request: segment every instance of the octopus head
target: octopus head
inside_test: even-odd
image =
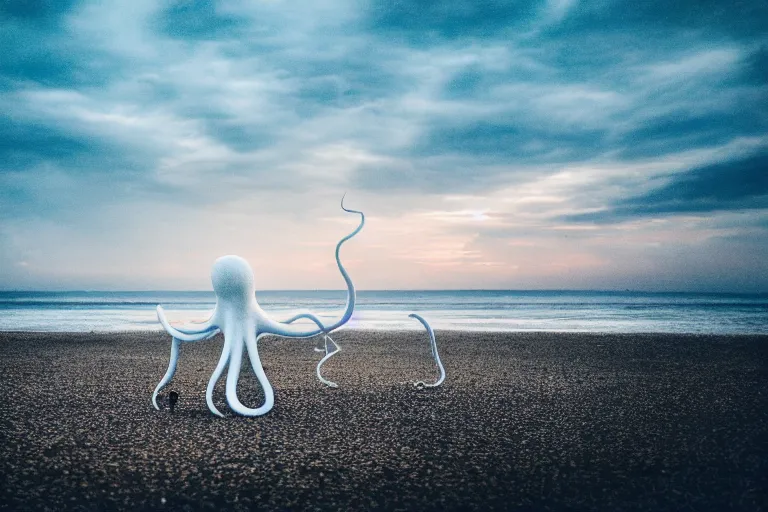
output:
[[[255,283],[253,270],[246,260],[238,256],[232,255],[229,255],[218,258],[214,263],[211,274],[212,284],[217,297],[233,300],[248,300],[254,297],[255,293]]]

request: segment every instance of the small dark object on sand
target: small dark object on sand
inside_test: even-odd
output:
[[[172,390],[169,394],[169,405],[171,414],[175,413],[174,412],[175,407],[179,397],[178,393]]]

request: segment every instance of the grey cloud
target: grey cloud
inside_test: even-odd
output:
[[[662,115],[648,120],[641,125],[625,134],[624,145],[619,154],[624,158],[629,159],[673,153],[681,148],[692,149],[722,145],[737,137],[759,136],[768,132],[768,116],[752,105],[746,103],[742,105],[735,105],[732,110],[711,112],[701,115],[687,115],[683,112]]]
[[[358,168],[352,182],[355,187],[365,190],[387,193],[397,191],[409,191],[419,193],[439,194],[459,190],[467,193],[487,191],[498,179],[497,173],[489,172],[483,173],[477,162],[445,158],[427,158],[414,161],[397,161],[363,165]]]
[[[238,152],[248,152],[266,148],[273,144],[276,138],[274,132],[267,126],[250,123],[244,120],[239,120],[234,116],[219,114],[203,119],[207,135]]]
[[[564,162],[578,160],[595,153],[595,147],[599,148],[605,132],[601,130],[547,130],[539,129],[509,120],[508,123],[480,122],[461,126],[438,126],[431,130],[427,139],[419,142],[415,148],[415,153],[436,154],[453,153],[477,156],[482,161],[483,157],[500,157],[520,163],[529,163],[533,160],[539,163],[546,163],[552,160]]]
[[[645,194],[627,198],[618,202],[605,211],[576,215],[568,218],[572,221],[614,222],[631,218],[686,213],[704,213],[727,210],[758,209],[768,208],[768,153],[764,150],[757,154],[741,159],[699,167],[677,175],[662,187]]]
[[[477,176],[476,182],[493,182],[494,163],[520,164],[581,161],[611,155],[630,160],[723,143],[735,137],[765,133],[765,119],[745,105],[749,95],[725,98],[715,108],[721,112],[689,113],[686,94],[658,97],[640,89],[633,71],[681,45],[676,36],[657,41],[648,49],[634,47],[644,34],[615,34],[596,23],[589,34],[569,35],[567,29],[592,9],[591,4],[576,4],[558,24],[539,35],[522,29],[547,14],[547,2],[507,2],[477,3],[459,1],[424,5],[406,2],[382,5],[365,12],[362,25],[353,16],[319,20],[317,27],[271,4],[252,10],[238,9],[237,5],[199,2],[172,3],[149,20],[164,48],[164,38],[200,43],[189,47],[167,46],[173,50],[141,65],[160,77],[136,77],[143,85],[130,96],[114,97],[113,101],[146,102],[148,110],[157,106],[200,125],[204,135],[240,154],[290,146],[288,140],[302,137],[308,120],[334,119],[336,133],[318,134],[314,140],[333,140],[334,135],[385,158],[397,160],[395,167],[425,174],[429,179],[411,178],[399,171],[389,173],[389,179],[371,179],[363,167],[357,183],[373,191],[378,184],[395,185],[398,175],[406,183],[438,184],[442,190],[459,189],[470,172]],[[518,49],[540,66],[533,68],[513,59],[509,63],[469,64],[445,70],[445,81],[431,92],[422,88],[427,77],[415,77],[407,39],[378,39],[369,35],[415,32],[423,22],[436,49],[449,50],[466,36],[476,45]],[[580,86],[625,94],[628,105],[589,105],[570,122],[561,122],[560,105],[542,101],[540,83],[551,89]],[[166,67],[194,55],[199,48],[231,70],[202,85],[182,73],[206,73],[206,69],[163,72]],[[277,87],[254,89],[250,96],[264,100],[244,107],[231,107],[233,91],[223,86],[234,80],[257,80],[267,76]],[[95,77],[103,59],[82,49],[75,59],[86,73],[67,70],[67,81],[78,75]],[[410,126],[415,135],[400,146],[389,144],[386,127]],[[379,113],[364,120],[380,123],[379,130],[355,129],[350,124],[364,119],[353,110],[377,108]],[[403,100],[414,96],[436,102],[436,111],[410,112]],[[716,96],[729,84],[710,83],[703,77],[695,91],[705,96]],[[118,58],[111,79],[124,83],[131,64]],[[438,157],[463,163],[431,173],[428,159]],[[672,105],[683,101],[677,113],[655,112],[648,106]],[[642,15],[627,25],[629,29],[642,26]],[[585,99],[575,96],[566,107],[572,109]],[[756,53],[757,64],[744,62],[755,74],[760,56]],[[463,111],[458,116],[451,113],[452,104]],[[66,33],[57,20],[55,34]],[[611,16],[604,9],[593,7],[602,16]],[[701,44],[707,39],[702,35],[692,41]],[[673,15],[686,19],[685,9]],[[344,30],[320,30],[333,25]],[[338,131],[341,121],[351,126]]]

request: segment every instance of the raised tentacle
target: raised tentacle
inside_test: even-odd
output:
[[[262,333],[256,336],[254,332],[246,332],[244,338],[252,368],[264,392],[265,401],[262,406],[254,409],[244,406],[239,400],[237,393],[237,383],[242,360],[243,338],[238,337],[238,341],[232,347],[231,357],[226,386],[226,398],[231,409],[238,414],[251,417],[260,416],[269,412],[274,407],[274,391],[263,370],[258,351],[258,340],[267,333]]]
[[[420,387],[437,387],[445,380],[445,371],[440,359],[437,349],[436,341],[434,333],[431,327],[424,318],[417,314],[413,313],[408,316],[419,321],[426,329],[430,339],[430,343],[431,351],[440,372],[440,376],[436,382],[432,384],[428,384],[421,381],[414,383],[415,386]]]
[[[189,329],[185,329],[186,333],[170,325],[166,317],[162,306],[158,305],[157,308],[157,315],[160,322],[168,334],[181,341],[190,342],[200,341],[211,337],[219,332],[219,328],[211,322],[206,322],[206,327],[196,331]]]
[[[360,223],[354,231],[340,240],[336,247],[335,256],[338,267],[347,285],[347,300],[344,312],[336,322],[329,326],[319,323],[319,327],[315,329],[303,330],[296,327],[289,327],[285,324],[278,323],[264,315],[260,327],[264,332],[286,337],[310,337],[324,332],[327,333],[333,331],[347,322],[351,317],[354,310],[356,299],[356,293],[354,285],[350,277],[341,262],[339,255],[341,246],[348,240],[355,236],[364,227],[365,217],[363,212],[347,209],[344,205],[344,197],[342,197],[341,208],[346,212],[359,214],[361,218]]]
[[[231,354],[232,336],[225,333],[224,337],[225,339],[220,358],[217,365],[212,374],[207,386],[206,395],[206,400],[209,410],[214,414],[220,417],[225,417],[216,407],[213,402],[213,392],[216,384],[220,378],[223,372],[230,360]]]

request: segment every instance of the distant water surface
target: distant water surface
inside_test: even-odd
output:
[[[415,311],[427,318],[436,329],[504,331],[637,332],[734,333],[768,333],[768,295],[562,291],[360,291],[354,316],[347,325],[352,328],[369,329],[420,329],[420,324],[406,316]],[[205,320],[216,302],[213,292],[0,292],[0,331],[64,331],[68,332],[160,330],[154,308],[159,304],[163,305],[172,323]],[[329,321],[338,315],[345,303],[345,291],[264,291],[257,293],[259,304],[276,319],[283,319],[300,309],[310,309]]]

